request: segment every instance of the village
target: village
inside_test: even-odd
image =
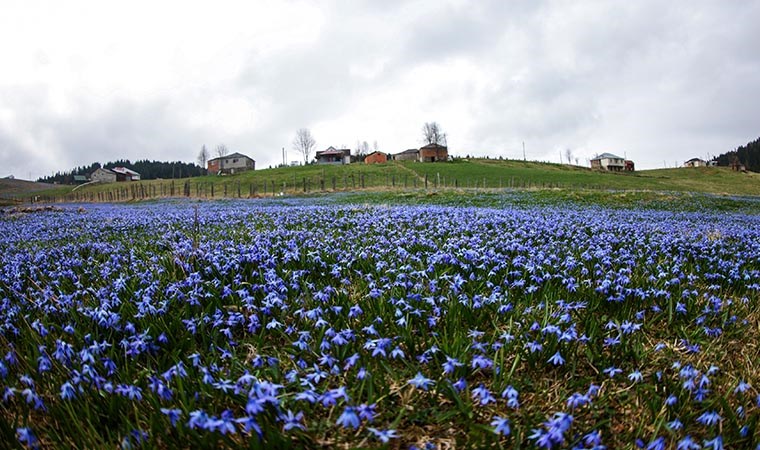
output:
[[[337,148],[330,146],[323,150],[315,152],[315,156],[309,164],[321,165],[384,164],[395,161],[426,163],[437,163],[453,161],[447,146],[435,143],[431,143],[418,148],[411,148],[395,153],[388,153],[376,150],[366,154],[361,154],[348,148]],[[210,175],[232,175],[243,172],[256,170],[256,161],[248,155],[238,152],[221,156],[217,156],[206,161],[206,172]],[[74,175],[72,184],[81,184],[90,182],[103,183],[141,181],[141,174],[126,167],[117,166],[110,168],[99,168],[88,175]],[[611,172],[635,172],[635,161],[606,152],[589,160],[591,170]],[[708,161],[700,158],[691,158],[680,166],[686,168],[717,166],[717,160]],[[746,170],[741,164],[731,165],[734,170],[742,171]],[[289,166],[300,166],[300,162],[292,161]]]
[[[332,146],[316,152],[314,160],[310,163],[320,165],[375,164],[382,164],[394,161],[409,161],[423,163],[438,163],[452,160],[447,147],[439,144],[428,144],[418,148],[412,148],[396,153],[387,153],[379,151],[374,151],[364,155],[360,155],[348,148],[336,148]],[[231,175],[256,169],[256,161],[249,156],[238,152],[220,156],[210,159],[206,162],[206,170],[209,175]],[[115,167],[108,169],[100,167],[88,176],[82,175],[74,175],[74,184],[80,184],[90,182],[106,183],[136,181],[141,179],[140,173],[125,167]],[[590,160],[591,169],[600,171],[613,172],[632,172],[636,169],[633,161],[611,153],[603,153]],[[706,161],[700,158],[692,158],[682,164],[681,168],[717,166],[717,160]],[[292,161],[289,165],[294,166],[302,165],[297,161]],[[745,171],[744,167],[737,165],[734,170]]]

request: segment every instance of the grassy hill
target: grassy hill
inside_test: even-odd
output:
[[[0,181],[0,205],[8,205],[16,203],[18,199],[24,198],[36,192],[49,192],[57,189],[57,186],[45,183],[38,183],[30,181],[14,179],[2,178]]]
[[[170,196],[190,195],[200,197],[229,197],[272,196],[279,193],[296,194],[337,191],[439,189],[535,189],[596,190],[695,192],[725,195],[743,195],[760,196],[760,174],[736,172],[724,167],[711,167],[645,170],[629,173],[615,173],[596,171],[580,167],[556,164],[505,160],[472,159],[441,163],[393,162],[383,164],[315,165],[258,170],[229,176],[209,176],[171,180],[148,180],[139,182],[90,185],[75,187],[69,186],[34,185],[34,195],[51,200],[67,196],[69,200],[98,200],[107,201]],[[0,185],[0,195],[26,197],[32,194],[32,190],[17,189],[6,191]]]

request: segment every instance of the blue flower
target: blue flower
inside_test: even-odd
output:
[[[408,381],[408,383],[417,388],[427,391],[432,384],[434,384],[433,380],[424,377],[419,371],[414,378]]]
[[[471,362],[471,367],[474,369],[490,369],[493,365],[493,361],[482,354],[474,356]]]
[[[444,374],[449,374],[453,373],[456,367],[460,367],[464,365],[456,359],[447,356],[446,361],[443,365],[444,370]]]
[[[370,427],[367,429],[378,439],[383,443],[389,443],[390,439],[397,438],[398,436],[395,430],[391,429],[385,430],[381,430]]]
[[[31,448],[38,448],[39,443],[36,437],[33,433],[30,428],[24,427],[20,427],[15,430],[18,436],[19,442],[24,445]]]
[[[485,405],[489,403],[496,402],[496,399],[492,395],[490,391],[482,384],[472,390],[472,395],[475,399],[479,400],[480,406]]]
[[[696,450],[701,449],[701,446],[688,435],[683,438],[677,443],[677,450]]]
[[[519,404],[519,398],[518,400],[519,395],[518,391],[510,385],[501,393],[502,398],[507,398],[507,406],[513,409],[518,409],[520,405]]]
[[[339,425],[345,428],[358,428],[360,424],[360,419],[353,407],[346,407],[336,422]]]
[[[286,414],[281,417],[284,423],[284,430],[289,431],[295,429],[305,430],[305,426],[301,423],[303,420],[304,414],[300,411],[294,415],[291,410],[287,410]]]
[[[666,442],[665,438],[660,436],[656,438],[647,445],[646,450],[664,450],[666,447]]]
[[[721,420],[721,416],[715,411],[708,411],[697,417],[696,421],[703,425],[712,426],[717,424]]]
[[[548,362],[556,366],[563,365],[565,361],[564,359],[559,352],[558,350],[547,362]]]
[[[491,422],[491,426],[494,427],[494,433],[507,436],[511,433],[510,426],[510,421],[506,418],[499,416],[494,416]]]
[[[168,417],[172,426],[176,426],[176,424],[179,420],[181,416],[182,411],[179,409],[160,408],[161,412]]]
[[[734,393],[744,393],[751,389],[751,385],[742,380],[741,379],[737,386],[734,390]]]
[[[723,450],[723,441],[721,436],[717,436],[714,438],[709,440],[705,440],[703,443],[705,448],[708,448],[714,450]]]
[[[76,396],[76,392],[74,388],[71,384],[71,383],[67,381],[61,386],[61,390],[60,397],[65,400],[72,399]]]

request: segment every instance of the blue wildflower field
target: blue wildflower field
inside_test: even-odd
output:
[[[123,206],[96,206],[0,216],[0,444],[45,448],[215,448],[370,447],[443,449],[468,447],[697,449],[760,448],[760,383],[760,215],[616,210],[593,207],[525,206],[509,209],[431,206],[279,205],[242,202],[164,203]]]

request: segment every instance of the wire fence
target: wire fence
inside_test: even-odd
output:
[[[399,191],[436,190],[446,189],[490,191],[508,189],[548,189],[555,188],[606,189],[603,185],[542,181],[516,177],[503,177],[498,179],[469,177],[463,178],[442,176],[437,174],[411,174],[365,174],[337,176],[292,178],[286,182],[283,177],[240,180],[197,181],[192,179],[159,181],[121,182],[95,186],[88,189],[52,194],[32,194],[0,197],[8,202],[20,203],[124,202],[155,199],[183,197],[213,199],[238,198],[257,198],[320,193],[389,190]]]

